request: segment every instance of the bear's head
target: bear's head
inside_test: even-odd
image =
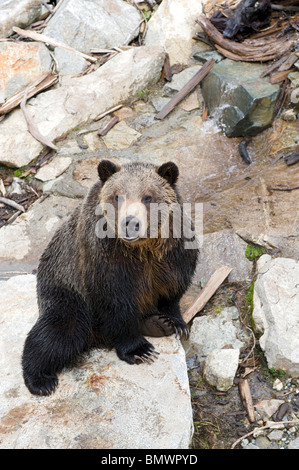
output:
[[[103,236],[117,237],[129,244],[147,243],[149,239],[161,237],[161,229],[163,225],[169,222],[169,208],[179,204],[179,198],[176,188],[176,182],[179,174],[178,167],[172,162],[165,163],[160,166],[144,163],[135,162],[120,166],[108,160],[102,160],[98,166],[98,172],[102,185],[100,196],[98,215],[102,216]],[[97,236],[102,235],[97,232]]]

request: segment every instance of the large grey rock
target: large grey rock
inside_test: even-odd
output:
[[[193,349],[196,352],[198,361],[205,361],[207,356],[215,350],[220,350],[224,348],[230,347],[234,349],[240,349],[245,345],[248,338],[243,332],[240,326],[238,309],[235,307],[227,307],[222,310],[222,312],[216,315],[211,315],[196,317],[193,321],[190,336],[190,343]]]
[[[0,104],[2,102],[25,87],[32,81],[39,77],[43,73],[51,69],[52,59],[47,47],[43,43],[10,42],[0,42],[0,61],[1,65],[0,84]]]
[[[40,397],[32,396],[24,385],[21,370],[21,357],[25,336],[36,320],[38,313],[36,297],[36,281],[34,275],[13,277],[5,282],[0,283],[1,311],[0,364],[0,427],[1,433],[0,448],[11,449],[140,449],[188,449],[193,429],[192,411],[184,351],[180,343],[174,336],[151,339],[156,349],[160,353],[159,357],[153,364],[129,365],[118,359],[114,351],[95,350],[86,359],[81,366],[61,373],[59,379],[59,385],[55,393],[49,397]]]
[[[37,200],[26,212],[22,214],[12,223],[1,228],[0,231],[0,261],[15,261],[22,262],[37,263],[40,256],[46,247],[59,225],[69,217],[73,209],[78,205],[78,201],[69,197],[55,196],[51,195],[43,201]]]
[[[66,133],[75,127],[90,120],[110,108],[127,100],[138,92],[159,79],[164,60],[164,51],[159,47],[149,47],[143,46],[120,53],[93,73],[80,77],[65,78],[61,87],[44,92],[28,102],[27,108],[40,132],[51,140]],[[43,148],[42,144],[37,141],[28,133],[26,123],[22,111],[16,109],[0,125],[0,162],[9,166],[20,167],[28,164],[36,157]]]
[[[37,19],[41,13],[41,0],[2,0],[0,3],[0,38],[9,36],[13,32],[12,27],[14,26],[18,26],[22,28],[26,27]]]
[[[225,59],[215,65],[209,74],[202,82],[202,93],[210,113],[228,137],[237,137],[247,135],[255,135],[271,125],[273,118],[274,108],[280,89],[279,84],[269,84],[268,77],[263,78],[259,77],[266,68],[264,65],[233,61],[229,59]]]
[[[198,29],[196,19],[202,12],[202,2],[195,0],[163,0],[154,14],[151,18],[148,24],[148,29],[145,40],[146,45],[161,45],[169,55],[171,65],[177,63],[181,63],[186,65],[189,63],[194,41],[193,37]]]
[[[218,232],[203,234],[203,242],[200,251],[199,259],[195,273],[194,280],[202,280],[207,281],[218,267],[221,265],[231,266],[232,270],[228,278],[229,282],[235,282],[247,280],[250,278],[252,270],[252,263],[246,258],[245,253],[247,245],[232,229],[225,229]]]
[[[263,255],[259,260],[257,265],[258,273],[254,288],[254,294],[253,301],[254,305],[253,316],[257,332],[263,333],[259,340],[261,347],[265,353],[268,365],[271,368],[280,369],[284,370],[289,374],[295,377],[299,377],[299,265],[299,261],[294,259],[284,258],[271,259],[270,255]]]
[[[132,40],[140,32],[138,27],[141,17],[137,9],[122,0],[63,0],[59,6],[57,11],[48,24],[44,31],[44,34],[63,42],[81,51],[89,52],[93,48],[108,48],[123,45],[131,34],[133,34]]]

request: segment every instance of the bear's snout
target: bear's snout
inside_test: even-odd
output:
[[[139,238],[140,232],[142,225],[141,221],[136,217],[134,216],[129,216],[122,220],[121,225],[122,233],[125,240],[130,241],[137,240],[135,239]]]

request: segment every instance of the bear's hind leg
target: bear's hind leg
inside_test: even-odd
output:
[[[58,384],[57,374],[65,367],[70,367],[76,364],[81,354],[87,349],[88,339],[90,332],[90,318],[88,314],[86,305],[77,295],[62,289],[55,289],[55,292],[46,299],[41,297],[41,315],[38,320],[29,333],[25,342],[22,360],[23,373],[25,383],[30,392],[35,395],[49,395],[54,391]]]

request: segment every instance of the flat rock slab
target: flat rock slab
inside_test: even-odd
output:
[[[132,39],[139,34],[139,23],[142,18],[137,9],[123,0],[63,0],[45,29],[44,34],[71,46],[76,49],[84,52],[88,52],[93,48],[105,48],[118,47],[123,45],[132,33]]]
[[[91,448],[108,449],[179,449],[188,448],[192,436],[193,426],[191,402],[185,359],[185,354],[181,344],[174,336],[150,339],[160,355],[153,364],[129,365],[118,359],[114,351],[95,350],[83,361],[81,366],[60,374],[58,388],[51,397],[36,397],[31,395],[23,383],[20,361],[25,337],[36,320],[38,313],[36,297],[36,279],[34,275],[22,275],[0,282],[1,308],[1,328],[0,351],[1,370],[0,389],[0,448],[23,449],[83,449]]]

